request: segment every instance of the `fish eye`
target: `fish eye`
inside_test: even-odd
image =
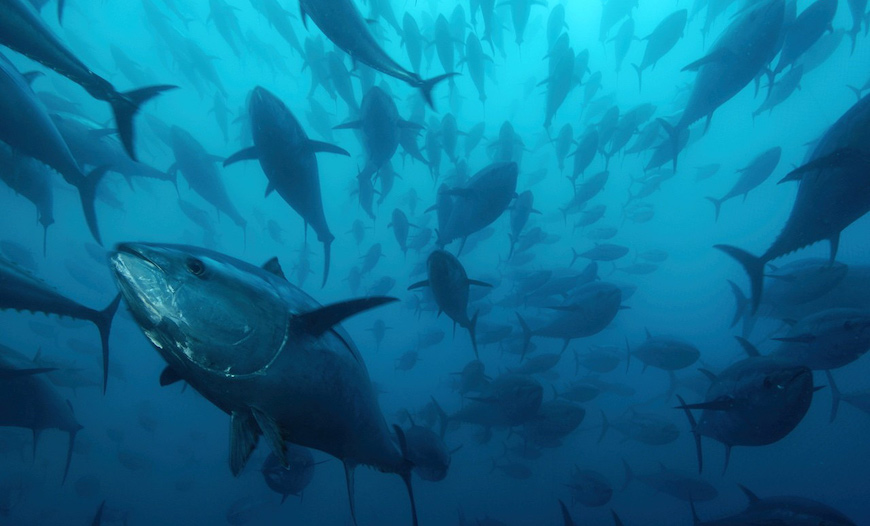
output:
[[[196,276],[201,276],[205,271],[205,267],[204,263],[200,260],[195,258],[189,258],[186,263],[187,270],[192,274]]]
[[[767,388],[771,388],[773,384],[773,383],[770,378],[771,377],[765,377],[764,382],[764,387]]]

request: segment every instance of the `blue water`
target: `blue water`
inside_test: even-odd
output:
[[[213,155],[223,158],[251,144],[245,108],[249,91],[259,84],[283,100],[312,138],[338,144],[352,155],[318,154],[324,209],[334,240],[329,281],[321,289],[323,248],[294,211],[274,193],[264,198],[267,180],[256,162],[218,169],[234,204],[248,223],[244,232],[179,179],[178,191],[167,182],[109,174],[101,184],[121,205],[98,199],[97,214],[106,249],[126,240],[201,245],[258,265],[277,255],[289,279],[324,304],[364,294],[382,276],[396,280],[388,294],[403,302],[364,313],[343,323],[359,347],[388,423],[399,422],[401,411],[416,413],[434,397],[451,414],[464,403],[451,386],[454,374],[474,357],[466,332],[432,310],[414,311],[415,294],[404,289],[425,277],[422,264],[435,245],[403,255],[388,224],[394,207],[404,210],[414,226],[437,228],[436,214],[423,212],[435,203],[437,187],[451,176],[453,164],[443,155],[440,180],[434,182],[427,167],[398,151],[391,161],[400,177],[369,219],[353,193],[366,151],[353,130],[335,130],[332,137],[321,137],[308,116],[310,100],[326,108],[330,127],[356,119],[345,103],[318,87],[310,96],[311,68],[247,1],[229,0],[244,34],[255,34],[287,68],[276,72],[242,45],[238,58],[214,28],[206,2],[163,0],[183,9],[185,23],[162,2],[153,2],[168,24],[208,55],[224,86],[230,114],[229,141],[224,139],[212,110],[217,88],[184,74],[138,3],[69,1],[60,27],[51,2],[40,15],[79,58],[122,90],[136,86],[120,72],[109,51],[112,44],[141,66],[146,81],[180,86],[146,105],[136,123],[139,160],[164,171],[174,163],[173,152],[146,122],[152,117],[187,130]],[[770,245],[789,215],[798,185],[776,183],[804,160],[808,147],[857,100],[848,86],[863,86],[870,50],[862,30],[853,55],[846,36],[828,60],[802,78],[801,88],[769,115],[751,116],[764,99],[750,85],[716,111],[706,134],[698,123],[691,144],[680,153],[678,172],[644,201],[656,211],[652,220],[638,224],[622,216],[627,197],[638,190],[650,152],[612,157],[606,187],[591,203],[608,205],[605,217],[595,225],[619,229],[611,242],[632,249],[623,259],[599,264],[600,279],[637,286],[611,324],[595,336],[573,341],[554,370],[538,377],[546,401],[577,376],[573,355],[598,345],[640,344],[646,333],[677,336],[701,350],[700,362],[676,374],[680,379],[699,380],[698,366],[717,372],[743,357],[730,326],[734,305],[729,279],[749,289],[743,270],[711,245],[726,242],[759,254]],[[81,424],[67,482],[60,485],[67,435],[52,429],[43,433],[33,460],[29,429],[0,428],[0,525],[89,524],[101,500],[107,503],[103,524],[224,524],[233,508],[232,524],[351,524],[341,461],[321,463],[303,498],[282,499],[265,485],[259,467],[269,452],[263,441],[238,479],[228,469],[229,419],[194,390],[157,385],[164,363],[123,308],[111,328],[111,372],[105,396],[97,386],[56,389],[70,401]],[[452,89],[445,81],[434,89],[436,112],[427,108],[421,124],[434,129],[449,111],[463,132],[484,121],[486,136],[466,160],[470,176],[492,162],[487,148],[507,120],[525,144],[516,191],[532,190],[537,210],[524,231],[539,226],[549,237],[529,250],[535,258],[523,266],[507,264],[509,211],[491,224],[492,234],[459,256],[470,278],[500,283],[468,310],[484,309],[479,326],[507,324],[520,336],[514,310],[536,320],[546,314],[532,307],[499,306],[527,272],[562,269],[595,243],[559,212],[571,198],[571,157],[560,174],[550,139],[568,122],[577,140],[614,104],[624,111],[646,102],[656,106],[655,117],[675,121],[686,102],[679,92],[696,77],[680,68],[701,57],[736,14],[738,1],[717,19],[704,42],[705,10],[689,20],[683,39],[645,75],[640,93],[632,63],[640,63],[645,44],[635,40],[617,73],[612,42],[599,42],[599,0],[550,0],[549,7],[533,4],[522,45],[516,45],[509,7],[496,7],[504,38],[503,50],[482,43],[489,62],[484,105],[463,65]],[[455,452],[447,479],[437,483],[414,480],[420,525],[457,524],[462,513],[472,525],[488,517],[512,525],[562,524],[557,499],[569,505],[577,524],[612,524],[611,508],[629,525],[692,524],[690,505],[635,481],[624,490],[624,458],[636,473],[650,473],[663,465],[692,475],[697,468],[692,430],[669,392],[668,374],[633,361],[627,372],[622,355],[619,367],[600,378],[633,387],[634,397],[604,394],[583,405],[587,415],[577,430],[533,461],[508,457],[531,468],[531,479],[512,479],[491,467],[505,463],[503,444],[519,440],[498,429],[487,444],[475,439],[479,427],[466,425],[447,432],[446,445]],[[764,447],[735,447],[726,473],[722,445],[704,438],[704,479],[719,490],[719,498],[696,505],[700,518],[710,520],[737,513],[747,505],[738,483],[764,497],[787,495],[809,497],[840,510],[858,524],[868,524],[869,416],[844,403],[836,420],[829,424],[830,388],[816,393],[806,418],[783,440]],[[74,190],[55,178],[55,224],[48,229],[47,254],[42,257],[42,227],[35,222],[32,204],[8,190],[0,191],[4,212],[0,239],[22,245],[35,260],[34,273],[66,295],[93,308],[103,308],[118,292],[107,267],[91,257],[85,247],[91,240]],[[35,353],[70,364],[97,385],[100,380],[99,341],[93,325],[7,310],[1,313],[2,343],[32,357]],[[602,87],[591,104],[584,105],[584,86],[573,88],[548,129],[543,128],[548,70],[546,28],[549,11],[560,2],[565,7],[567,32],[574,52],[589,49],[589,71],[602,73]],[[410,524],[407,496],[399,477],[360,467],[355,481],[358,524]],[[603,413],[613,420],[633,409],[663,415],[680,429],[678,440],[660,447],[625,440],[614,429],[599,443]],[[79,103],[79,110],[99,125],[112,126],[108,107],[68,80],[10,51],[2,50],[22,71],[46,71],[32,86]],[[774,145],[782,148],[782,158],[773,174],[746,198],[727,201],[717,222],[706,196],[723,196],[752,158]],[[575,467],[601,472],[613,488],[613,498],[603,507],[589,508],[573,502],[567,483]],[[399,21],[409,12],[426,34],[439,13],[448,18],[459,5],[470,22],[469,2],[389,0]],[[843,231],[837,260],[852,267],[870,264],[865,218]],[[645,37],[666,15],[693,2],[641,0],[632,13],[637,37]],[[419,113],[423,102],[416,89],[379,73],[375,82],[389,90],[403,119]],[[383,19],[369,24],[379,43],[400,65],[410,66],[400,35]],[[354,295],[345,279],[373,244],[381,243],[384,255]],[[490,377],[519,365],[520,357],[492,344],[479,348]],[[866,356],[834,373],[844,393],[866,389]],[[669,254],[651,275],[631,275],[619,271],[649,249]],[[421,334],[443,330],[444,341],[419,351],[419,361],[409,372],[396,369],[399,356],[416,349]],[[206,211],[217,232],[211,240],[178,209],[178,196]],[[302,25],[295,2],[284,2],[299,41],[322,36],[315,24]],[[425,48],[421,76],[428,79],[444,72],[433,46]],[[828,256],[828,243],[819,243],[778,261]],[[841,2],[832,26],[848,30],[852,23],[847,2]],[[536,353],[561,351],[562,341],[535,337]],[[370,329],[377,319],[390,327],[377,351]],[[722,166],[710,179],[695,181],[696,168],[716,162]],[[775,347],[760,329],[753,337],[763,353]],[[600,153],[585,172],[586,178],[605,169]],[[357,219],[366,225],[359,245],[349,232]],[[268,235],[269,220],[281,226],[283,243]],[[703,394],[681,387],[677,393],[701,402]],[[480,15],[465,31],[483,35]],[[420,199],[413,213],[406,198],[412,189]],[[353,81],[357,103],[364,96],[356,76]],[[816,385],[828,385],[823,374],[816,373]],[[812,2],[800,0],[798,14]],[[456,150],[464,157],[463,135]],[[446,247],[456,255],[458,241]]]

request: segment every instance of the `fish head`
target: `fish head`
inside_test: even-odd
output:
[[[115,279],[137,323],[167,362],[186,380],[185,372],[202,371],[225,377],[251,374],[263,371],[279,353],[287,338],[289,312],[267,272],[209,250],[179,245],[141,244],[121,244],[110,259]]]
[[[777,419],[791,420],[792,415],[800,420],[808,407],[811,400],[813,388],[813,377],[812,372],[807,366],[776,366],[759,370],[759,374],[751,376],[750,384],[745,386],[749,395],[751,411],[760,418],[767,418],[771,415],[780,415]]]
[[[405,432],[409,460],[413,463],[413,470],[424,480],[435,482],[442,480],[446,477],[451,461],[450,454],[443,440],[434,432],[430,429],[422,426],[413,426]]]
[[[463,267],[456,257],[444,250],[439,249],[432,252],[428,258],[427,263],[427,268],[430,284],[434,282],[444,284],[455,284],[460,285],[467,281],[467,277]]]

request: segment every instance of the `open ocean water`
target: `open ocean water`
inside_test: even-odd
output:
[[[0,525],[405,525],[681,525],[824,526],[870,524],[870,385],[870,250],[866,212],[870,211],[870,17],[866,0],[300,0],[0,0],[0,256]]]

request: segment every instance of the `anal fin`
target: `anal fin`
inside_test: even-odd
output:
[[[289,465],[286,453],[286,447],[277,422],[270,416],[258,409],[252,407],[251,411],[255,420],[272,452],[286,469]]]

